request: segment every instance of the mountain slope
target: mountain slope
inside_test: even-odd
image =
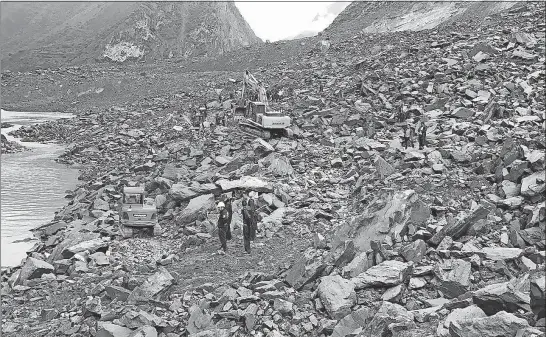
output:
[[[455,2],[447,1],[425,2],[416,2],[402,1],[398,2],[386,1],[370,1],[362,2],[356,1],[347,6],[324,32],[336,37],[346,36],[357,33],[376,33],[402,31],[416,31],[430,29],[442,24],[470,19],[483,19],[488,16],[514,6],[517,2],[494,2],[490,1],[472,2]]]
[[[261,42],[241,15],[233,2],[32,2],[1,2],[1,35],[2,65],[3,69],[18,69],[30,67],[58,66],[62,64],[79,64],[91,61],[110,60],[120,62],[131,60],[153,60],[167,58],[182,58],[219,55],[244,46]]]

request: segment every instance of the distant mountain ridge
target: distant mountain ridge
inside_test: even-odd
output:
[[[436,1],[432,2],[398,1],[355,1],[344,9],[323,32],[333,36],[346,36],[357,33],[374,33],[404,31],[416,31],[434,28],[442,24],[470,18],[477,18],[481,19],[509,8],[521,2],[516,1],[512,2],[485,1],[473,2]]]
[[[152,61],[156,59],[214,56],[249,45],[262,43],[239,12],[232,0],[228,2],[0,2],[1,15],[0,22],[1,35],[0,44],[3,69],[50,67],[62,65],[76,65],[89,62],[104,61],[124,62],[133,60],[140,61]]]

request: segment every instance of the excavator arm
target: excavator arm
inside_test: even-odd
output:
[[[245,91],[248,90],[258,95],[258,100],[263,103],[267,105],[268,103],[266,90],[262,84],[247,70],[246,70],[243,76],[243,86],[242,97],[244,98]]]

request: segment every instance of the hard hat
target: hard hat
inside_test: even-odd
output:
[[[222,208],[226,206],[225,205],[223,202],[219,202],[217,206],[218,208]]]

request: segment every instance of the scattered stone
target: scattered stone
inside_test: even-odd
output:
[[[349,280],[344,279],[338,275],[333,276],[326,276],[321,278],[317,291],[321,300],[332,319],[340,319],[349,314],[353,305],[356,304],[356,294],[354,290],[354,284]]]

